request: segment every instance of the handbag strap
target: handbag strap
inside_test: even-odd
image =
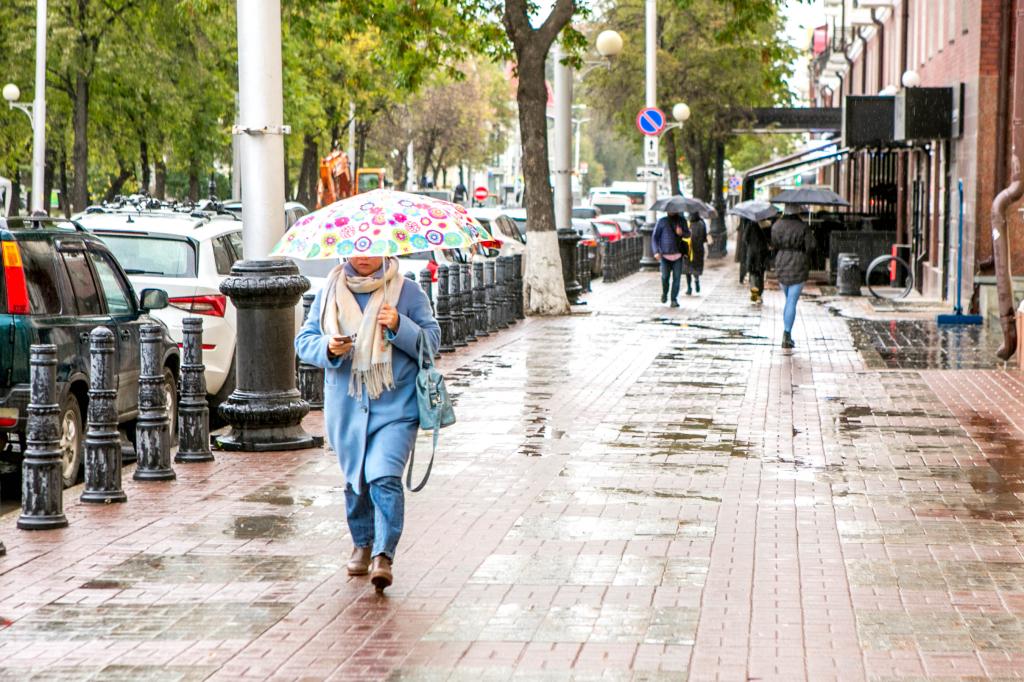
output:
[[[424,350],[430,346],[425,330],[420,329],[419,333],[417,346],[418,358],[418,369],[423,369],[432,366],[433,362],[433,354],[432,349],[427,355],[426,364],[424,364]]]
[[[439,427],[435,426],[433,430],[433,441],[432,452],[428,467],[421,482],[417,486],[413,487],[412,482],[412,477],[414,462],[415,447],[410,453],[409,463],[407,468],[406,485],[410,492],[419,492],[426,484],[430,475],[438,442],[439,434]]]

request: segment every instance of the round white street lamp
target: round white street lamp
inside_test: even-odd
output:
[[[898,90],[895,85],[891,84],[887,84],[883,89],[879,91],[878,96],[894,96],[897,94]]]
[[[596,48],[599,54],[604,58],[613,58],[618,56],[623,51],[623,39],[619,33],[613,30],[605,30],[598,35],[596,41]]]
[[[907,70],[902,75],[901,82],[904,87],[911,88],[917,87],[921,84],[921,79],[918,73],[913,70]]]
[[[683,123],[689,119],[691,112],[689,107],[686,103],[679,102],[674,105],[672,109],[672,115],[674,119],[680,123]]]
[[[20,98],[20,89],[13,83],[7,83],[2,90],[2,95],[5,100],[11,103],[17,102]]]

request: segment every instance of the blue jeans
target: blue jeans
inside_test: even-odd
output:
[[[671,277],[671,296],[669,300],[674,301],[678,299],[683,262],[682,258],[672,261],[667,261],[663,255],[660,261],[660,268],[662,284],[662,296],[665,297],[669,294],[669,283]]]
[[[780,285],[785,296],[786,300],[784,310],[784,332],[791,333],[795,320],[797,303],[803,287],[805,283],[801,283],[789,285]]]
[[[363,492],[357,495],[349,485],[345,490],[347,519],[350,532],[355,546],[360,548],[372,546],[371,557],[383,554],[393,561],[404,523],[404,492],[400,477],[389,476],[376,479],[361,486]]]

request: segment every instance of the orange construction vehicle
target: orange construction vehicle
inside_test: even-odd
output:
[[[386,168],[361,168],[356,171],[354,182],[347,154],[339,149],[320,160],[317,194],[317,208],[323,207],[354,194],[384,187],[386,182]]]

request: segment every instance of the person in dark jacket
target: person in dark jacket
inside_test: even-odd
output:
[[[784,310],[784,332],[781,347],[790,349],[795,347],[791,334],[795,320],[797,303],[804,284],[808,278],[809,268],[808,254],[815,246],[814,238],[807,224],[801,217],[804,207],[790,204],[786,206],[782,217],[771,227],[771,245],[775,253],[774,260],[774,270],[786,299]]]
[[[662,282],[662,291],[661,302],[665,304],[671,293],[671,307],[679,307],[678,298],[680,287],[680,281],[684,263],[688,261],[688,255],[682,251],[682,240],[690,237],[686,221],[678,213],[669,213],[664,217],[658,220],[652,238],[652,251],[655,258],[660,261],[660,266]]]
[[[696,293],[700,294],[700,278],[703,273],[705,258],[705,247],[708,233],[706,224],[697,213],[692,213],[689,218],[690,243],[689,247],[689,267],[685,269],[687,284],[686,295],[692,295],[695,288]]]
[[[750,278],[750,290],[751,302],[760,303],[762,293],[764,289],[764,275],[769,266],[770,258],[770,221],[766,220],[759,223],[746,219],[742,219],[744,224],[743,228],[744,242],[744,266]]]

